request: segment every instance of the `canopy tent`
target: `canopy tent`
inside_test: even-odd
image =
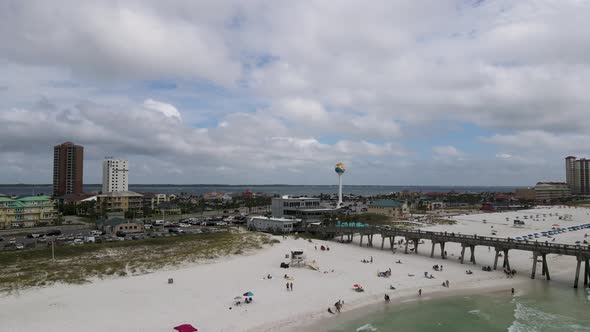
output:
[[[180,332],[193,332],[198,331],[197,328],[194,327],[190,324],[184,324],[174,327],[174,329]]]
[[[250,297],[254,296],[254,294],[250,291],[249,291],[245,293],[244,292],[243,296]]]

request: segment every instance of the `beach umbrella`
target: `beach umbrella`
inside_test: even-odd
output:
[[[251,292],[249,291],[245,293],[244,292],[243,296],[250,297],[254,296],[255,295]]]
[[[184,324],[174,327],[174,329],[180,332],[193,332],[198,331],[197,328],[194,327],[190,324]]]
[[[556,227],[561,225],[557,224],[553,224],[552,226]]]
[[[358,284],[354,284],[353,286],[354,288],[358,288],[361,286]]]

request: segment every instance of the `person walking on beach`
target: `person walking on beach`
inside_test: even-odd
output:
[[[290,290],[293,291],[293,284],[291,281],[290,286]]]
[[[511,290],[511,294],[514,295],[515,291],[515,290],[513,287]]]
[[[287,291],[289,291],[289,282],[287,282],[286,285]]]
[[[390,302],[390,298],[388,294],[385,294],[384,297],[385,302],[388,303]]]
[[[422,289],[419,289],[418,294],[420,297],[422,293]]]
[[[373,263],[373,258],[371,255],[370,259],[370,263]]]

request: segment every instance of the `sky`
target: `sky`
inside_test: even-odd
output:
[[[342,161],[346,166],[344,184],[396,185],[533,185],[538,181],[565,181],[564,156],[590,157],[590,39],[587,20],[590,15],[590,0],[376,0],[368,1],[282,0],[214,1],[172,0],[85,1],[73,0],[1,0],[0,13],[0,183],[52,183],[53,146],[68,140],[85,146],[84,183],[101,183],[103,157],[114,156],[130,160],[129,183],[222,184],[336,184],[335,163]]]

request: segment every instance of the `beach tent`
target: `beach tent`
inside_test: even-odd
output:
[[[245,293],[244,292],[243,296],[250,297],[254,296],[255,295],[251,292],[249,291]]]
[[[180,332],[193,332],[198,331],[197,328],[194,327],[190,324],[184,324],[174,327],[174,329]]]

